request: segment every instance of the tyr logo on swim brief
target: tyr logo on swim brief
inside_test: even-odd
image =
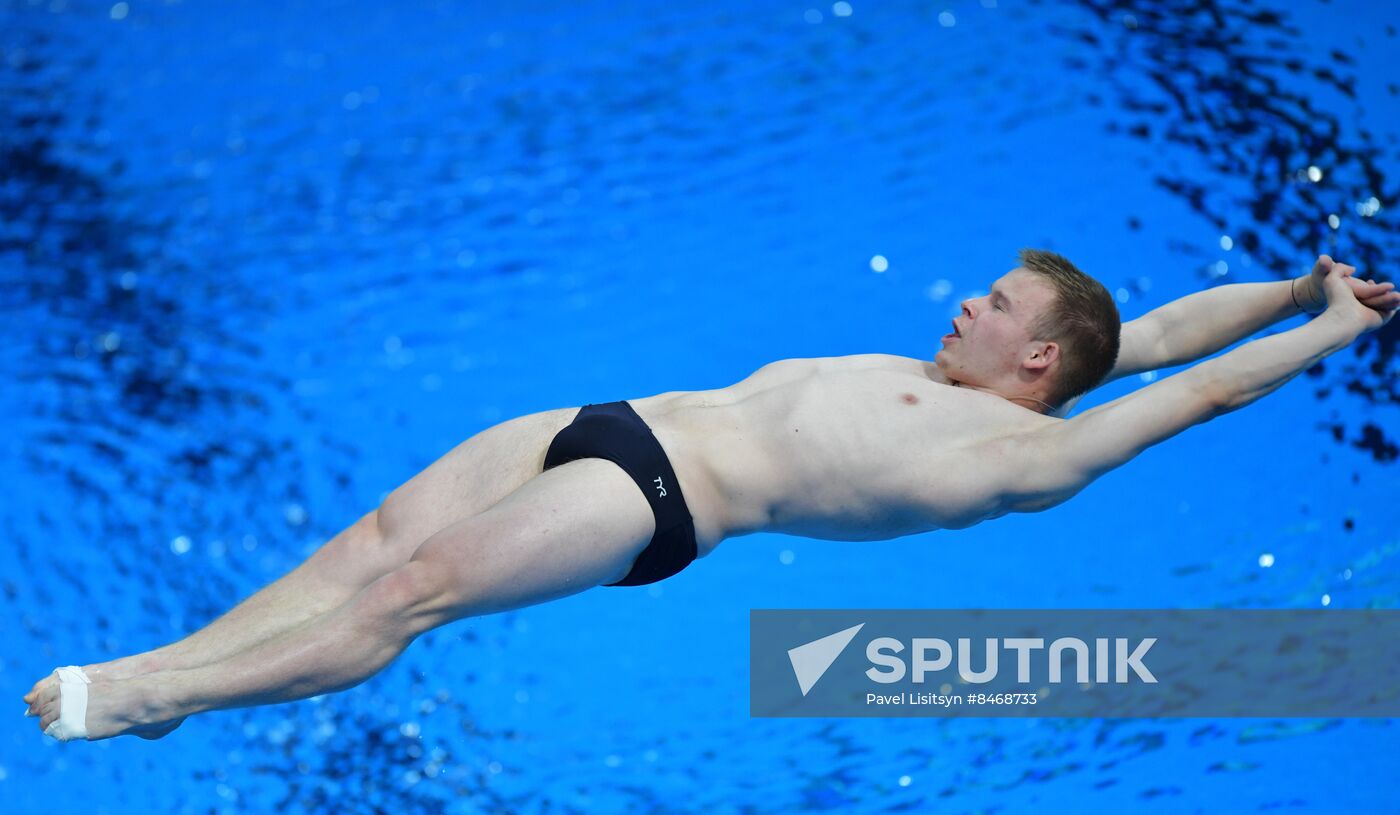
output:
[[[659,492],[659,497],[665,497],[667,494],[662,482],[662,478],[659,476],[653,479]]]

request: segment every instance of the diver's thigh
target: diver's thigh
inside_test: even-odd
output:
[[[646,496],[628,474],[610,460],[587,458],[568,462],[536,476],[487,511],[465,519],[434,534],[411,555],[414,562],[428,564],[437,589],[433,594],[433,625],[460,618],[515,609],[558,598],[623,579],[655,533],[655,518]]]
[[[405,563],[416,547],[435,533],[458,521],[485,511],[542,471],[545,455],[554,436],[571,422],[579,408],[571,407],[530,414],[506,421],[481,431],[457,446],[387,496],[378,510],[380,529],[385,540],[397,548],[404,548]]]

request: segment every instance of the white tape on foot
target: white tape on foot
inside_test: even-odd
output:
[[[63,742],[78,739],[87,739],[85,720],[88,703],[88,685],[92,683],[81,667],[77,666],[58,667],[54,672],[59,680],[60,700],[60,716],[45,729],[45,734]]]

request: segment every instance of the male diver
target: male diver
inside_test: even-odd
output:
[[[526,415],[481,431],[415,476],[293,571],[179,643],[106,663],[58,668],[23,697],[43,732],[61,740],[166,735],[191,713],[289,701],[351,688],[382,669],[422,633],[459,619],[528,606],[600,586],[641,586],[675,574],[728,538],[765,531],[836,540],[881,540],[938,529],[958,529],[1010,513],[1052,508],[1144,450],[1194,425],[1250,404],[1392,318],[1400,300],[1392,284],[1358,280],[1352,268],[1321,255],[1311,273],[1289,281],[1224,285],[1184,297],[1123,325],[1106,288],[1055,252],[1022,250],[1019,267],[998,278],[988,294],[966,301],[932,362],[884,354],[776,361],[727,388],[660,395]],[[1069,419],[1063,418],[1083,393],[1108,380],[1200,359],[1302,310],[1318,316],[1301,325],[1254,341]]]

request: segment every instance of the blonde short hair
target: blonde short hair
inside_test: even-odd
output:
[[[1046,401],[1057,407],[1100,384],[1113,369],[1119,352],[1121,321],[1113,297],[1099,281],[1081,271],[1064,256],[1045,250],[1022,248],[1018,255],[1021,266],[1048,282],[1054,290],[1055,297],[1049,310],[1037,318],[1031,328],[1033,339],[1058,342],[1060,349],[1058,376]]]

